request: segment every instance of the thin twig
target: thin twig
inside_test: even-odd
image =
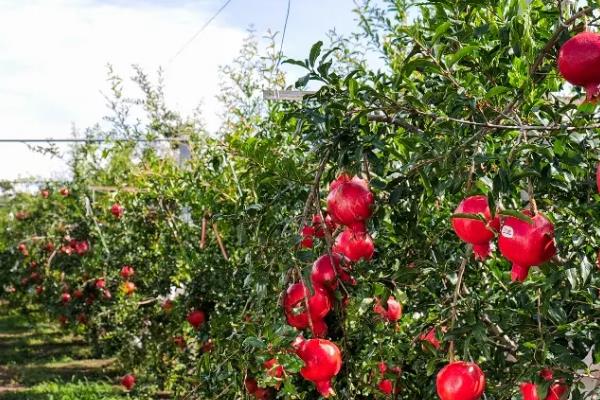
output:
[[[206,245],[206,233],[207,221],[207,217],[205,214],[202,219],[201,238],[200,245],[200,249],[204,249]]]
[[[216,222],[213,222],[212,225],[213,232],[215,233],[216,239],[220,249],[223,256],[226,261],[229,261],[229,257],[220,235]]]
[[[464,274],[468,260],[471,254],[472,249],[470,245],[466,253],[462,260],[459,268],[458,277],[453,296],[453,302],[452,300],[451,310],[450,331],[454,330],[453,329],[458,315],[456,307]],[[448,357],[450,362],[454,362],[455,348],[455,343],[453,339],[449,344]]]

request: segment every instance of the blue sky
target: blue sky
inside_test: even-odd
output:
[[[0,138],[27,138],[70,137],[72,125],[81,130],[100,121],[106,110],[102,92],[107,90],[105,65],[110,62],[123,77],[131,76],[131,64],[139,64],[150,73],[166,63],[225,1],[218,0],[0,0],[0,117],[3,121]],[[218,66],[229,62],[236,54],[249,26],[253,25],[258,33],[282,30],[288,0],[233,0],[223,12],[168,68],[166,91],[168,102],[182,114],[188,114],[202,101],[209,128],[217,128],[218,105],[214,98],[218,88]],[[355,30],[353,0],[293,0],[284,47],[284,54],[293,58],[305,58],[314,42],[325,38],[328,30],[334,28],[343,34]],[[43,177],[61,177],[65,172],[64,162],[32,153],[23,144],[0,144],[0,180],[33,175]]]

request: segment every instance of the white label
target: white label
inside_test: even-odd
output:
[[[501,231],[502,236],[508,238],[513,238],[513,234],[514,232],[512,227],[504,225]]]

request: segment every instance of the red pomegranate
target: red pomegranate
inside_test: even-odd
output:
[[[201,326],[205,321],[205,314],[203,311],[199,310],[195,310],[190,312],[187,316],[187,320],[195,329],[199,329]]]
[[[103,289],[107,286],[106,285],[105,279],[101,278],[100,278],[95,281],[95,287],[98,289]]]
[[[378,314],[383,318],[390,322],[394,322],[398,320],[402,317],[402,307],[400,303],[392,296],[390,296],[387,301],[387,311],[381,304],[380,298],[375,298],[374,312]]]
[[[285,371],[284,370],[283,366],[281,366],[275,358],[273,358],[268,360],[263,363],[263,366],[267,372],[267,376],[268,375],[272,377],[279,378],[283,377]]]
[[[318,391],[323,397],[328,398],[330,395],[335,394],[331,386],[331,379],[340,371],[342,364],[341,353],[337,345],[330,341],[323,339],[312,339],[306,340],[299,336],[293,344],[297,354],[304,362],[304,366],[300,371],[301,375],[306,379],[314,383]]]
[[[379,390],[386,395],[391,395],[393,392],[393,382],[389,379],[382,379],[378,385]]]
[[[561,74],[568,82],[574,85],[584,87],[587,94],[586,101],[593,101],[600,93],[600,34],[589,32],[582,32],[568,40],[563,44],[559,52],[558,59],[558,67]]]
[[[325,235],[325,226],[330,233],[335,232],[336,225],[330,215],[325,216],[325,223],[323,224],[321,214],[314,214],[312,218],[312,226],[314,229],[314,236],[318,238],[323,238]]]
[[[162,304],[161,306],[164,311],[168,313],[170,313],[172,310],[174,306],[174,304],[172,300],[168,299],[166,299]]]
[[[29,254],[27,247],[25,243],[20,243],[18,246],[18,250],[23,256],[27,257]]]
[[[543,378],[544,380],[549,381],[553,380],[553,370],[549,368],[544,368],[540,371],[539,376]]]
[[[132,295],[136,290],[136,286],[133,282],[129,281],[125,282],[124,282],[122,286],[122,290],[125,295],[128,296]]]
[[[380,361],[378,365],[378,368],[381,374],[385,374],[387,370],[387,365],[384,361]]]
[[[176,346],[181,349],[184,349],[187,345],[185,338],[182,336],[181,335],[173,337],[173,341]]]
[[[50,193],[48,189],[44,189],[40,191],[41,195],[44,199],[47,199],[49,197]]]
[[[567,399],[565,395],[568,391],[568,387],[564,384],[560,383],[553,383],[549,388],[544,400],[560,400]],[[522,394],[524,400],[540,400],[540,398],[537,391],[538,389],[536,384],[529,382],[527,382],[520,385],[520,390]]]
[[[244,385],[247,392],[251,394],[254,394],[258,388],[258,384],[256,380],[254,378],[250,377],[246,377],[244,381]]]
[[[485,376],[477,364],[462,361],[450,363],[439,371],[436,380],[436,387],[438,395],[441,400],[475,400],[480,399],[485,389]]]
[[[71,295],[68,293],[62,293],[60,299],[63,304],[66,304],[70,302],[71,300]]]
[[[59,193],[63,196],[65,196],[63,197],[69,196],[70,192],[68,188],[64,187],[60,189]]]
[[[289,286],[283,298],[283,303],[284,311],[288,324],[298,329],[304,329],[310,326],[309,321],[309,314],[306,309],[305,298],[308,298],[309,308],[315,334],[323,334],[327,327],[322,320],[327,315],[331,309],[331,301],[327,292],[321,286],[314,285],[315,293],[311,295],[310,291],[303,283],[296,283]]]
[[[340,269],[340,264],[341,258],[338,254],[327,255],[329,254],[324,254],[313,263],[311,274],[311,281],[313,285],[323,287],[329,290],[334,290],[338,287],[337,274]],[[333,265],[331,264],[333,259]]]
[[[89,243],[85,240],[81,241],[72,241],[71,246],[79,256],[83,255],[89,251]]]
[[[356,177],[350,178],[347,174],[343,174],[330,184],[330,191],[327,198],[327,202],[328,212],[332,217],[335,222],[351,227],[366,220],[371,216],[374,199],[372,192],[369,189],[367,182],[360,178]]]
[[[122,267],[120,274],[122,278],[127,280],[134,276],[135,272],[134,268],[132,266],[126,265]]]
[[[114,203],[111,207],[110,211],[115,218],[119,219],[123,216],[124,212],[124,208],[118,203]]]
[[[356,263],[362,259],[369,260],[372,258],[374,251],[374,244],[369,234],[364,231],[353,230],[347,227],[344,231],[337,236],[335,243],[332,249],[335,253],[338,253],[344,256],[349,260]]]
[[[556,250],[554,236],[554,226],[546,217],[539,213],[534,216],[528,211],[522,212],[532,218],[531,222],[525,221],[511,216],[503,218],[501,232],[499,239],[499,248],[503,256],[512,262],[512,268],[511,277],[513,281],[524,281],[527,277],[529,268],[533,266],[538,266],[548,261],[556,254]]]
[[[44,249],[45,251],[50,253],[54,251],[55,250],[55,246],[53,242],[48,242],[44,247]]]
[[[455,214],[477,214],[483,217],[486,222],[479,220],[467,218],[452,218],[452,225],[455,232],[460,239],[472,245],[476,259],[484,260],[491,254],[490,241],[494,239],[495,235],[494,230],[499,231],[499,220],[497,217],[492,220],[487,197],[483,195],[477,195],[468,197],[462,200],[455,211]]]
[[[122,376],[121,382],[122,386],[124,386],[127,391],[128,391],[132,390],[135,385],[136,377],[132,374],[128,374],[123,377]]]
[[[302,237],[301,243],[301,247],[304,248],[312,248],[314,243],[314,236],[315,230],[313,227],[309,226],[304,226],[300,232]]]
[[[437,331],[435,327],[433,327],[426,333],[422,333],[419,337],[420,340],[429,342],[435,349],[439,349],[441,345],[440,341],[437,338]]]

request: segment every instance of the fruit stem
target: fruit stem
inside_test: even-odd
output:
[[[207,217],[208,216],[204,215],[202,221],[201,239],[200,244],[200,249],[204,249],[206,244],[206,233],[207,221]]]

